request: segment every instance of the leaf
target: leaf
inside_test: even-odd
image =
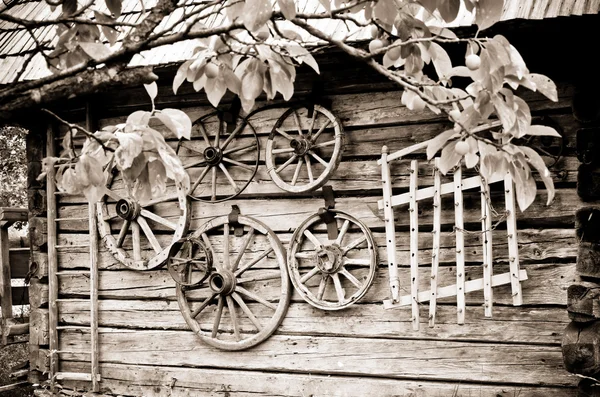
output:
[[[272,14],[272,8],[269,0],[246,0],[244,5],[243,14],[243,21],[244,25],[250,32],[254,32],[260,29],[270,18]]]
[[[451,79],[449,75],[453,69],[451,61],[449,56],[445,50],[438,43],[432,42],[429,50],[434,67],[438,76],[440,80],[447,80]]]
[[[109,48],[105,45],[101,43],[94,43],[82,42],[78,44],[84,52],[90,57],[96,61],[100,61],[107,57],[109,57],[112,53]]]
[[[531,116],[529,107],[526,102],[522,99],[514,95],[514,104],[518,107],[515,113],[516,121],[513,128],[510,132],[515,138],[519,138],[527,134],[529,130],[531,123]]]
[[[206,82],[204,85],[204,89],[206,93],[208,99],[211,104],[215,107],[217,107],[220,101],[225,93],[227,89],[227,85],[222,78],[206,78]]]
[[[167,108],[156,112],[154,116],[160,120],[164,125],[176,135],[178,139],[184,138],[189,139],[191,135],[192,123],[188,115],[184,112],[180,110],[176,109]]]
[[[259,69],[246,73],[242,79],[241,92],[243,98],[247,100],[255,100],[259,96],[262,91],[264,84],[263,75]]]
[[[115,29],[109,26],[101,25],[100,28],[111,45],[114,45],[118,38],[119,32]],[[109,23],[117,21],[110,16],[103,13],[97,12],[99,11],[94,11],[94,15],[96,20],[102,23]]]
[[[457,66],[455,67],[454,67],[448,72],[446,76],[449,78],[454,76],[463,77],[470,77],[471,75],[471,71],[465,66]]]
[[[62,3],[62,15],[66,17],[68,17],[74,14],[77,10],[77,0],[64,0]]]
[[[373,10],[373,16],[385,27],[391,28],[398,13],[398,9],[395,4],[393,0],[378,0]]]
[[[537,90],[549,99],[555,102],[559,101],[558,100],[558,96],[557,89],[555,84],[552,80],[545,76],[540,74],[532,73],[528,75],[529,79],[535,83]]]
[[[458,14],[460,7],[460,0],[442,0],[438,5],[438,9],[442,17],[445,22],[451,22],[455,20]]]
[[[516,121],[516,115],[513,109],[504,101],[500,95],[496,94],[491,95],[491,100],[494,105],[496,112],[502,123],[505,131],[510,131],[513,127]]]
[[[241,81],[229,67],[223,67],[222,70],[222,75],[228,89],[235,94],[239,95],[241,91]]]
[[[160,161],[152,161],[148,163],[148,177],[152,195],[154,197],[161,196],[166,193],[166,184],[167,180],[166,171],[164,164]]]
[[[143,111],[139,110],[141,111],[136,111],[130,114],[127,119],[126,122],[127,125],[140,126],[144,126],[148,125],[150,119],[151,113],[146,111]]]
[[[468,169],[475,167],[478,164],[479,160],[479,156],[475,153],[467,153],[464,157],[465,159],[465,164]]]
[[[85,155],[81,155],[75,166],[75,172],[77,179],[77,181],[83,194],[85,195],[89,202],[94,203],[100,200],[103,195],[103,189],[105,185],[105,175],[102,166],[92,157]]]
[[[157,90],[158,90],[156,82],[153,82],[149,84],[144,84],[144,87],[149,95],[152,102],[153,104],[154,102],[154,100],[157,96]]]
[[[436,10],[438,5],[438,1],[436,0],[418,0],[418,3],[422,5],[425,9],[431,13],[432,13]]]
[[[129,133],[117,131],[115,135],[119,142],[119,146],[115,152],[115,160],[121,169],[125,169],[131,167],[134,159],[142,152],[143,141],[141,136],[136,133]]]
[[[515,186],[516,198],[521,212],[525,211],[533,202],[535,198],[537,190],[535,179],[531,176],[528,164],[517,160],[514,160],[509,166],[509,170],[514,181]]]
[[[528,130],[526,134],[528,135],[537,136],[552,136],[560,138],[563,137],[553,128],[548,126],[538,125],[531,125]]]
[[[316,61],[312,55],[307,49],[296,43],[291,43],[284,46],[292,58],[296,59],[300,63],[305,63],[315,70],[319,75],[320,73],[319,67]]]
[[[174,94],[177,94],[178,89],[185,80],[186,80],[187,76],[188,69],[192,62],[193,61],[189,60],[180,65],[178,69],[173,81],[173,90]]]
[[[271,81],[274,89],[282,94],[284,98],[284,100],[288,100],[292,97],[294,90],[293,80],[290,80],[286,73],[282,72],[277,73],[272,70],[274,69],[269,68],[269,72],[271,76]]]
[[[319,0],[319,3],[324,7],[328,14],[329,13],[331,12],[331,4],[330,0]]]
[[[225,11],[228,18],[231,22],[233,22],[237,19],[241,17],[243,15],[244,7],[244,3],[243,1],[235,0],[227,0],[226,5]]]
[[[448,171],[455,167],[461,160],[463,157],[456,152],[455,147],[458,141],[453,141],[446,145],[442,151],[439,164],[439,169],[442,174],[446,175]]]
[[[519,146],[519,149],[524,153],[526,157],[528,162],[535,167],[545,185],[546,189],[548,193],[548,197],[546,205],[550,205],[554,198],[555,194],[555,190],[552,178],[551,179],[550,173],[544,161],[538,153],[533,149],[529,147],[523,146]]]
[[[290,20],[295,18],[296,14],[296,9],[294,0],[277,0],[277,2],[280,8],[282,13],[286,19]]]
[[[112,14],[114,14],[115,18],[117,18],[121,15],[122,9],[122,1],[120,0],[105,0],[106,5]]]
[[[449,129],[437,135],[437,136],[430,140],[426,150],[427,154],[427,159],[429,160],[433,158],[438,151],[446,145],[447,141],[459,135],[459,134],[454,131],[454,129]]]
[[[77,194],[81,193],[81,187],[78,182],[75,172],[73,168],[66,168],[62,174],[60,181],[59,187],[64,191],[71,194]]]
[[[475,5],[476,11],[475,20],[475,24],[477,24],[480,30],[486,29],[501,20],[504,2],[503,0],[479,0]]]

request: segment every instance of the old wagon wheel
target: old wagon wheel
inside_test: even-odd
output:
[[[202,139],[194,139],[190,141],[180,141],[177,151],[190,177],[191,183],[189,194],[193,199],[209,202],[219,202],[231,199],[240,194],[248,185],[254,177],[258,168],[260,152],[258,138],[254,129],[244,118],[238,118],[236,128],[230,133],[226,133],[226,123],[222,120],[219,112],[214,112],[200,118],[194,122],[194,126],[199,132]]]
[[[128,194],[123,181],[116,167],[112,167],[109,172],[105,193],[101,203],[97,207],[98,228],[101,237],[112,254],[127,267],[137,270],[149,270],[164,264],[169,254],[171,245],[182,238],[187,231],[190,219],[190,206],[186,195],[187,190],[184,186],[177,184],[168,186],[166,194],[160,197],[142,201]]]
[[[205,244],[200,240],[191,238],[182,239],[172,245],[167,262],[167,267],[169,272],[172,277],[179,285],[190,286],[198,285],[207,279],[212,268],[212,253],[207,249]]]
[[[328,110],[316,104],[310,118],[307,109],[290,108],[278,119],[268,139],[266,149],[266,166],[271,178],[277,186],[284,190],[296,193],[312,191],[324,185],[335,171],[340,161],[344,146],[344,132],[340,121]]]
[[[187,324],[204,342],[221,349],[233,351],[246,349],[262,342],[272,334],[280,324],[287,310],[291,293],[285,260],[284,249],[274,232],[262,223],[250,217],[239,215],[236,228],[243,227],[243,234],[229,232],[234,225],[230,224],[228,216],[218,217],[206,223],[198,230],[192,234],[192,238],[201,239],[212,252],[214,268],[209,277],[207,283],[191,287],[177,285],[177,296],[180,309]]]
[[[326,234],[322,237],[325,225],[318,213],[312,215],[299,226],[293,234],[288,252],[288,267],[292,283],[303,299],[313,306],[325,310],[339,310],[349,306],[363,297],[374,280],[377,264],[377,252],[373,237],[367,226],[357,219],[342,211],[330,210],[335,216],[339,232],[336,240],[329,240]]]

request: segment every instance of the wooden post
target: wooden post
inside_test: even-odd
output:
[[[518,306],[522,305],[522,292],[519,275],[520,271],[519,256],[517,237],[516,214],[516,210],[514,190],[514,184],[511,176],[508,172],[504,179],[505,193],[505,205],[507,213],[507,232],[509,255],[509,259],[511,278],[511,284],[513,301],[513,305]]]
[[[416,198],[418,187],[418,160],[411,160],[410,179],[410,202],[409,206],[410,232],[410,260],[411,278],[412,318],[413,330],[419,330],[419,302],[418,289],[419,281],[418,256],[419,252],[418,235],[418,203]]]
[[[391,202],[392,191],[390,170],[387,156],[388,152],[387,146],[382,146],[382,153],[381,163],[382,171],[383,203],[385,222],[386,243],[388,260],[389,280],[393,302],[397,302],[399,298],[399,282],[396,259],[396,244],[394,218],[393,208]]]
[[[431,288],[431,293],[429,313],[429,326],[432,327],[435,325],[437,297],[437,279],[439,263],[439,258],[441,234],[441,177],[439,169],[439,165],[440,159],[436,157],[434,160],[434,173],[433,220],[433,238],[432,257],[431,280],[430,284]]]
[[[489,186],[483,178],[481,178],[481,212],[482,218],[481,222],[482,228],[483,262],[484,296],[484,311],[485,317],[492,317],[493,297],[493,293],[491,280],[493,275],[493,255],[492,232],[492,220],[489,200],[491,200]]]
[[[11,277],[11,272],[9,260],[8,222],[0,218],[0,293],[1,309],[2,323],[3,323],[12,318],[12,300]]]
[[[456,271],[457,305],[457,324],[464,324],[465,314],[465,267],[464,244],[464,236],[463,205],[462,182],[462,173],[460,163],[458,167],[454,172],[454,189],[455,211],[455,224],[456,246]]]
[[[46,181],[47,203],[47,229],[48,275],[49,290],[48,294],[49,314],[49,339],[50,361],[49,375],[51,382],[51,390],[54,394],[54,376],[58,369],[58,356],[57,358],[58,344],[57,326],[58,318],[57,306],[58,290],[57,267],[57,253],[56,246],[57,242],[56,229],[56,203],[55,170],[52,166],[48,171]],[[49,125],[47,135],[46,150],[47,156],[55,156],[55,132],[53,127]]]

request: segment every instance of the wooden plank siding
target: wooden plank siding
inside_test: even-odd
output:
[[[536,120],[548,115],[563,128],[565,144],[563,156],[550,172],[557,187],[555,202],[548,208],[543,184],[531,209],[517,215],[521,266],[529,275],[523,283],[523,307],[513,307],[510,285],[493,288],[493,318],[484,317],[483,291],[466,294],[465,325],[457,325],[455,298],[438,299],[435,328],[428,328],[425,307],[422,311],[420,331],[412,331],[410,307],[384,311],[382,301],[390,297],[383,215],[376,204],[381,198],[381,171],[376,162],[385,143],[392,151],[429,139],[452,125],[429,111],[412,112],[400,106],[400,92],[387,90],[373,92],[366,84],[349,90],[328,91],[332,111],[341,119],[346,131],[346,146],[341,163],[329,183],[336,193],[336,207],[363,221],[373,232],[380,262],[373,285],[362,300],[344,311],[326,312],[311,307],[293,290],[290,306],[281,326],[271,338],[248,351],[224,352],[204,344],[188,328],[178,309],[174,282],[166,269],[133,272],[119,263],[101,242],[98,257],[99,277],[98,308],[101,392],[114,395],[175,396],[368,396],[575,396],[578,379],[563,368],[560,340],[569,321],[566,310],[566,288],[577,280],[575,269],[577,243],[573,228],[575,211],[585,205],[575,193],[578,161],[575,155],[575,138],[579,124],[571,114],[570,99],[575,89],[569,84],[559,84],[559,102],[553,103],[536,94],[524,92]],[[269,131],[284,109],[271,109],[255,114],[251,120],[258,133],[263,153],[256,177],[237,199],[215,204],[192,202],[190,232],[213,217],[228,214],[235,203],[243,214],[257,218],[274,230],[287,249],[294,228],[324,205],[320,192],[293,195],[276,188],[264,168],[264,147]],[[88,258],[88,212],[84,197],[58,195],[58,270],[83,269]],[[64,275],[59,277],[59,325],[89,325],[89,305],[77,299],[89,296],[89,278]],[[456,283],[453,199],[449,196],[442,199],[442,225],[438,278],[439,287]],[[64,330],[59,333],[59,349],[75,352],[61,355],[60,371],[88,372],[89,334]],[[419,290],[428,290],[431,259],[433,209],[430,201],[420,202]],[[402,295],[410,292],[408,211],[396,210],[397,254]],[[482,245],[480,233],[465,233],[465,281],[482,277]],[[194,119],[208,112],[203,95],[186,92],[176,98],[161,85],[158,100],[171,105],[175,102]],[[494,275],[509,271],[505,223],[501,222],[493,233]],[[480,192],[464,191],[464,227],[480,231]],[[410,159],[392,163],[391,175],[394,194],[408,191]],[[146,94],[138,89],[114,94],[117,103],[132,109],[147,106]],[[100,127],[124,121],[123,109],[110,102],[101,111]],[[158,206],[157,213],[174,222],[178,216],[175,202]],[[419,186],[433,186],[433,175],[422,160]],[[492,188],[494,208],[502,211],[504,201],[502,188]],[[162,245],[171,238],[163,226],[150,223]],[[257,237],[248,256],[261,254],[268,242]],[[263,306],[248,304],[259,319],[271,315]],[[254,286],[258,292],[275,288],[268,280]],[[223,252],[222,242],[210,236],[214,251]],[[64,382],[67,387],[90,387],[88,383]],[[198,293],[191,305],[199,305],[203,297]],[[241,329],[253,327],[244,316]],[[276,266],[272,258],[261,266]],[[425,159],[422,152],[412,158]],[[473,173],[465,170],[464,179]],[[177,142],[169,135],[170,145]],[[441,182],[453,179],[449,174]]]

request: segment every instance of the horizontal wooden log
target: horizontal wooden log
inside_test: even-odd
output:
[[[298,372],[327,375],[372,376],[401,379],[414,379],[448,381],[459,379],[465,382],[517,383],[522,385],[573,386],[577,380],[563,369],[561,352],[559,346],[474,343],[446,341],[379,339],[366,340],[359,338],[274,335],[258,346],[244,353],[221,351],[200,342],[192,331],[147,331],[100,328],[99,333],[100,356],[102,362],[137,365],[161,365],[183,367],[196,366],[252,370]],[[58,348],[78,352],[89,351],[89,337],[80,333],[65,331]],[[63,359],[80,361],[84,357],[79,353],[65,354]]]
[[[264,222],[275,231],[286,232],[293,230],[323,205],[323,198],[306,198],[294,199],[286,198],[275,200],[256,199],[251,201],[238,199],[209,205],[199,202],[192,202],[190,230],[194,230],[207,221],[215,217],[229,214],[232,205],[238,205],[243,215],[254,217]],[[572,189],[558,189],[552,205],[546,206],[547,199],[545,190],[539,190],[536,199],[525,212],[518,212],[516,219],[522,223],[533,222],[546,225],[561,223],[572,223],[575,211],[584,204]],[[343,197],[336,199],[336,207],[360,219],[370,228],[384,228],[383,211],[378,210],[379,196],[366,196],[362,197]],[[58,223],[59,231],[88,231],[87,209],[82,206],[59,206],[58,211],[60,220]],[[464,192],[464,206],[469,209],[464,212],[464,223],[478,223],[480,219],[480,192]],[[153,206],[153,212],[175,223],[179,218],[180,212],[174,203],[168,202]],[[454,204],[451,196],[442,198],[442,225],[454,225]],[[419,225],[432,225],[432,206],[423,204]],[[402,211],[399,206],[395,213],[395,223],[400,227],[408,224],[408,211]],[[492,192],[492,203],[499,213],[503,211],[503,192]],[[149,221],[155,231],[168,230],[165,226]],[[115,233],[120,223],[115,222]]]
[[[166,270],[159,270],[144,272],[124,270],[111,272],[101,272],[99,279],[99,296],[103,299],[175,299],[175,283]],[[521,266],[527,271],[529,279],[523,282],[523,301],[529,305],[549,304],[566,305],[566,291],[569,285],[577,281],[574,264],[563,264],[549,263],[547,264],[534,264]],[[59,294],[66,296],[89,296],[89,279],[79,276],[62,276],[59,280]],[[377,273],[373,284],[362,301],[379,303],[390,297],[387,269],[380,269]],[[278,280],[247,283],[248,289],[262,296],[276,296],[280,288]],[[494,303],[512,305],[512,300],[510,286],[494,287]],[[451,285],[455,283],[456,273],[454,266],[438,270],[438,286]],[[481,278],[482,266],[467,266],[466,280]],[[408,268],[400,268],[399,273],[402,291],[405,291],[410,276]],[[484,298],[480,292],[467,293],[467,302],[471,304],[482,304]],[[424,268],[419,289],[429,289],[429,269]],[[500,274],[508,271],[508,265],[496,265],[493,272]],[[201,299],[206,295],[200,290],[191,294],[194,299]],[[291,299],[301,303],[301,298],[295,291]],[[454,302],[454,298],[445,298],[441,302]]]
[[[48,309],[37,308],[33,308],[30,313],[30,332],[29,343],[32,345],[47,345],[49,342],[49,326]],[[89,313],[88,316],[89,319]]]
[[[566,328],[563,335],[562,349],[565,368],[570,372],[587,376],[597,376],[600,372],[600,323],[598,322],[583,324],[572,322]]]
[[[29,286],[30,306],[32,308],[36,308],[41,307],[48,304],[48,284],[42,282],[36,278],[32,278]]]
[[[576,397],[576,388],[557,388],[529,386],[493,385],[446,382],[417,381],[362,377],[342,377],[329,375],[272,373],[257,371],[237,371],[218,369],[154,366],[138,366],[109,363],[102,363],[99,368],[102,375],[101,388],[110,390],[111,394],[130,395],[143,395],[149,397],[160,397],[171,394],[178,396],[191,395],[199,397],[221,395],[235,397],[250,396],[263,397],[334,396],[359,397],[374,395],[381,397],[404,396],[420,396],[505,397],[535,397],[539,396],[552,397]],[[65,370],[84,372],[89,368],[85,362],[63,362]],[[90,385],[65,381],[65,385],[84,389]]]
[[[347,310],[324,312],[303,302],[291,304],[283,321],[277,330],[280,335],[322,335],[367,338],[381,337],[394,338],[414,337],[444,340],[476,340],[490,342],[559,344],[562,338],[562,332],[570,320],[563,308],[541,308],[494,306],[493,318],[486,318],[482,307],[469,307],[464,327],[456,324],[456,307],[452,305],[439,305],[437,312],[435,328],[424,327],[417,333],[413,331],[409,312],[385,310],[380,303],[351,305]],[[183,330],[189,329],[182,316],[178,304],[171,301],[99,300],[99,326],[104,327],[139,329],[154,329]],[[90,305],[82,301],[64,300],[59,303],[60,323],[66,325],[88,325]],[[269,310],[258,305],[251,305],[253,311],[259,320],[270,315]],[[243,319],[245,327],[251,327],[247,319]]]

